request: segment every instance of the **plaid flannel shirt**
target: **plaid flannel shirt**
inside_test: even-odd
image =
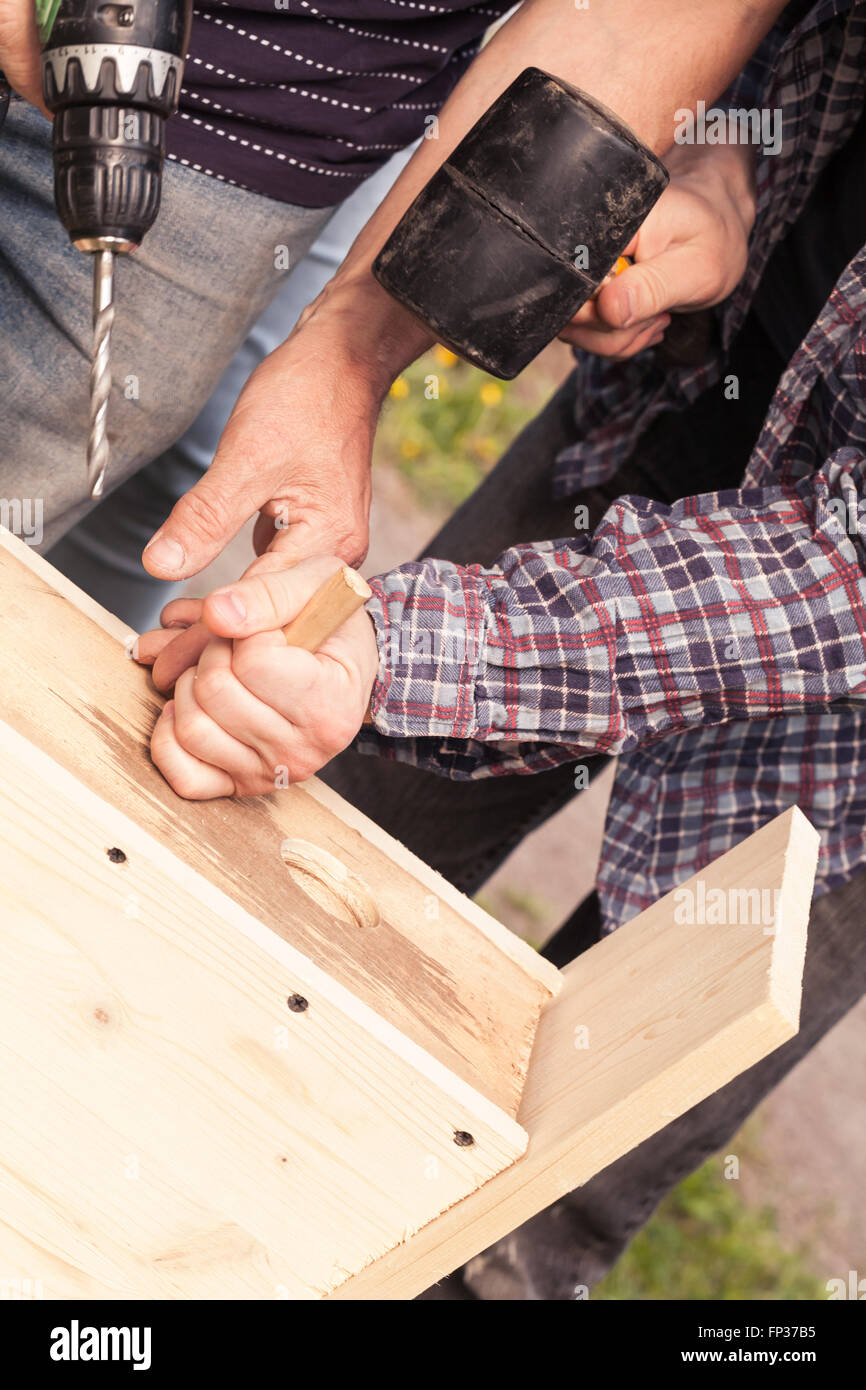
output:
[[[594,534],[513,547],[489,569],[431,560],[401,566],[374,580],[370,610],[379,638],[380,668],[372,700],[373,728],[358,735],[359,749],[418,764],[455,778],[535,772],[597,752],[619,754],[598,879],[606,929],[621,924],[790,805],[798,804],[822,834],[817,892],[848,879],[866,860],[866,446],[866,248],[850,263],[780,381],[741,487],[664,504],[631,495],[613,503]],[[727,346],[743,323],[770,252],[801,211],[817,176],[857,123],[866,85],[866,3],[824,0],[789,7],[727,95],[730,104],[783,110],[783,142],[778,155],[757,155],[758,204],[747,269],[737,289],[718,310],[721,348],[702,368],[660,372],[649,352],[623,365],[580,354],[576,444],[558,458],[555,489],[564,496],[616,473],[655,414],[684,406],[723,376]]]

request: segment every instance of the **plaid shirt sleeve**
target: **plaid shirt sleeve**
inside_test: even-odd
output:
[[[841,448],[817,472],[797,482],[701,495],[668,505],[629,495],[616,500],[592,536],[512,548],[490,569],[432,560],[402,566],[372,581],[374,596],[368,606],[379,640],[380,666],[371,704],[374,728],[361,731],[359,749],[420,764],[455,778],[538,771],[588,752],[620,753],[687,727],[791,713],[866,692],[866,457],[856,448]]]

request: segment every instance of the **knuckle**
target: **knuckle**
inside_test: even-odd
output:
[[[232,655],[232,670],[234,674],[244,687],[250,690],[254,689],[261,669],[261,664],[257,651],[250,645],[241,641],[235,643]]]
[[[308,750],[303,752],[294,752],[291,761],[285,759],[283,765],[289,767],[289,780],[291,784],[305,781],[316,774],[328,759],[318,757]]]
[[[270,581],[261,574],[255,574],[247,581],[251,587],[257,616],[274,627],[280,626],[284,620],[279,612],[278,601],[275,591],[275,586],[280,581],[276,580]]]
[[[177,505],[177,516],[181,524],[189,530],[196,538],[209,540],[222,532],[226,519],[226,510],[223,504],[212,491],[206,492],[193,489],[180,499]]]
[[[196,705],[175,710],[175,731],[178,743],[183,747],[189,749],[198,742],[204,732],[208,719]]]
[[[665,303],[667,290],[667,286],[664,278],[652,261],[643,263],[643,277],[645,305],[647,311],[646,318],[661,311]]]
[[[354,566],[361,565],[366,558],[369,546],[369,533],[367,529],[356,528],[346,534],[335,552],[341,559]]]
[[[181,797],[188,800],[198,799],[200,789],[198,779],[194,771],[185,768],[175,767],[167,769],[160,767],[161,771],[176,793]]]
[[[173,755],[170,741],[156,732],[151,739],[151,757],[156,767],[169,783],[178,795],[186,799],[193,799],[197,793],[197,780],[194,770],[182,763]]]
[[[199,673],[196,680],[196,697],[202,707],[206,710],[210,706],[215,706],[223,703],[233,683],[230,671],[220,668],[207,670]]]
[[[352,715],[344,716],[341,720],[332,725],[328,732],[327,743],[327,754],[328,760],[350,744],[358,732],[362,717],[360,713],[356,718]]]

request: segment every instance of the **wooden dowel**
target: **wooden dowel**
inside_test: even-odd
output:
[[[371,590],[364,579],[352,568],[345,566],[337,571],[318,589],[295,619],[282,629],[288,644],[314,652],[348,620],[371,596]]]

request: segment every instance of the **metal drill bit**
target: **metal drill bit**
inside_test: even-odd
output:
[[[109,456],[106,428],[106,421],[111,384],[110,358],[109,354],[110,336],[115,314],[113,303],[114,253],[108,249],[94,252],[93,319],[93,343],[90,379],[90,430],[87,454],[88,483],[91,497],[101,497]]]

